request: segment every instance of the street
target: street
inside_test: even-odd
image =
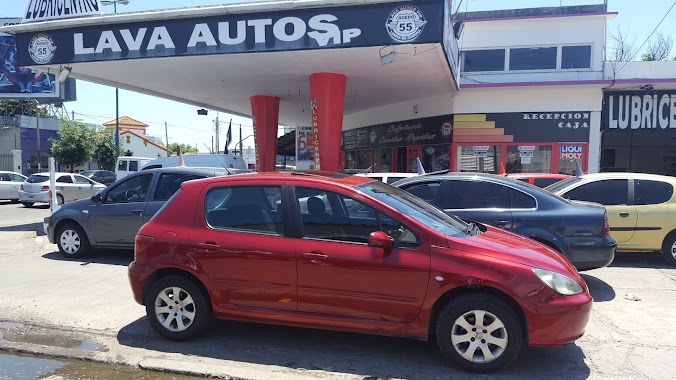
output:
[[[0,310],[0,349],[13,352],[22,352],[95,361],[185,374],[222,376],[251,379],[313,378],[336,379],[383,379],[396,378],[419,379],[486,378],[485,375],[469,375],[447,365],[432,344],[413,340],[226,321],[215,322],[207,336],[191,342],[176,343],[159,338],[146,320],[144,308],[133,301],[126,274],[127,266],[133,258],[133,252],[102,251],[81,260],[65,260],[36,228],[50,210],[44,208],[26,209],[21,205],[0,203],[0,292],[2,299]],[[641,254],[619,254],[610,267],[582,273],[596,302],[584,337],[574,344],[561,348],[526,348],[511,368],[490,376],[508,379],[536,378],[603,379],[674,379],[672,359],[676,353],[676,331],[671,328],[676,314],[676,269],[665,266],[657,255]]]

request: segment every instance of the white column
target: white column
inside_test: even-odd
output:
[[[588,173],[598,173],[600,169],[601,147],[601,111],[591,111],[590,125],[589,146],[588,169]]]
[[[22,173],[22,159],[21,155],[22,151],[20,150],[11,150],[11,152],[13,156],[13,162],[12,171],[19,173]]]

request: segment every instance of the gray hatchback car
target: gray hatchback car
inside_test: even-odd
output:
[[[66,204],[44,221],[44,228],[50,242],[57,244],[62,255],[69,258],[79,257],[87,254],[93,248],[133,249],[136,234],[143,224],[149,221],[154,215],[180,188],[183,182],[210,177],[230,175],[241,171],[211,168],[164,168],[143,171],[128,176],[104,189],[93,197]]]

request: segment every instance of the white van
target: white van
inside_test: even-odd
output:
[[[184,162],[187,167],[215,168],[238,169],[247,169],[247,166],[242,157],[237,155],[229,154],[205,154],[203,155],[183,155]],[[146,163],[142,168],[143,170],[167,167],[178,167],[178,156],[171,156],[158,158]]]
[[[140,171],[146,164],[153,160],[154,158],[125,156],[122,156],[117,159],[115,174],[116,174],[116,180],[119,180],[130,174]]]

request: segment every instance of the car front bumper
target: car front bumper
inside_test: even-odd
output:
[[[553,346],[551,347],[563,346],[572,343],[581,337],[584,333],[592,310],[593,300],[588,291],[580,294],[571,296],[560,296],[544,302],[535,304],[535,309],[539,315],[529,318],[529,344],[532,346]]]
[[[49,203],[50,197],[50,191],[43,191],[34,193],[21,190],[19,190],[19,202],[30,202]]]
[[[46,217],[43,221],[43,231],[48,238],[48,239],[51,244],[55,244],[55,239],[52,232],[49,227],[50,219],[50,217]]]

